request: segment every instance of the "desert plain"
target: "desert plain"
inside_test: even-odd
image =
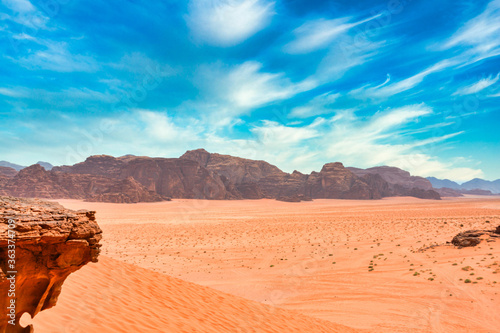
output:
[[[67,208],[96,210],[96,219],[103,230],[103,245],[99,263],[89,264],[71,275],[65,283],[57,305],[37,315],[33,321],[38,332],[329,332],[500,332],[500,241],[490,242],[485,239],[478,246],[460,249],[448,243],[458,232],[474,229],[493,229],[500,224],[500,196],[467,196],[460,198],[444,198],[438,201],[403,197],[395,197],[369,201],[320,199],[310,202],[290,203],[267,199],[226,201],[177,199],[170,202],[127,204],[96,203],[73,200],[56,200]]]

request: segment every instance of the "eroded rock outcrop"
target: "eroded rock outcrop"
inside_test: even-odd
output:
[[[0,177],[5,177],[10,178],[14,177],[17,173],[18,172],[14,169],[9,167],[4,167],[0,166]]]
[[[230,199],[292,198],[299,195],[312,198],[347,199],[378,199],[390,196],[413,196],[426,199],[440,199],[439,193],[433,191],[429,181],[420,177],[414,177],[404,170],[388,167],[378,167],[365,170],[353,168],[346,168],[339,162],[325,164],[320,172],[305,174],[295,171],[290,174],[267,162],[207,152],[204,148],[187,152],[179,158],[156,158],[128,155],[117,158],[106,155],[91,156],[83,162],[70,166],[55,167],[49,172],[39,165],[34,165],[24,169],[11,178],[0,176],[0,195],[7,195],[56,199],[65,198],[121,203],[161,201],[167,198],[205,199],[225,200]]]
[[[89,262],[96,262],[99,254],[100,242],[102,232],[95,220],[95,211],[70,211],[57,204],[34,199],[22,199],[10,197],[0,197],[0,315],[0,332],[32,332],[32,327],[22,328],[18,321],[24,313],[29,313],[32,317],[41,311],[53,307],[56,303],[65,279],[71,274]],[[15,326],[10,324],[7,309],[14,301]],[[13,245],[15,245],[15,262],[8,261],[12,256]],[[12,281],[15,281],[13,289]]]
[[[92,196],[86,199],[86,201],[91,201],[115,203],[127,203],[150,202],[157,202],[166,200],[170,200],[170,198],[164,197],[153,191],[150,191],[132,177],[130,177],[118,181],[103,193]]]
[[[456,246],[460,248],[465,247],[471,247],[480,244],[482,240],[491,241],[495,239],[500,239],[500,225],[494,230],[471,230],[459,233],[453,238],[451,243]]]
[[[325,164],[320,172],[312,172],[307,179],[305,194],[313,198],[328,198],[351,199],[378,199],[381,197],[374,197],[374,193],[366,182],[344,167],[342,163],[337,162]]]
[[[140,184],[148,191],[155,192],[160,197],[199,199],[231,199],[238,198],[238,192],[227,188],[220,175],[203,167],[195,161],[176,158],[158,158],[127,156],[117,158],[105,155],[90,156],[84,162],[69,166],[55,167],[52,172],[75,176],[83,176],[93,179],[107,179],[108,183],[104,187],[100,187],[86,194],[84,198],[91,200],[113,200],[112,202],[130,202],[129,198],[136,195],[132,193],[124,193],[124,196],[110,195],[110,193],[119,193],[110,188],[116,189],[124,185],[122,181],[131,177]],[[153,197],[141,195],[149,200]],[[132,186],[124,186],[129,190]]]
[[[446,187],[442,188],[436,188],[435,191],[439,193],[441,197],[461,197],[464,195],[459,191],[451,188],[447,188]]]
[[[3,193],[10,196],[32,198],[58,199],[62,198],[77,199],[84,199],[92,195],[104,192],[108,188],[113,184],[114,180],[108,177],[85,174],[70,174],[54,170],[48,171],[38,164],[36,164],[23,169],[12,178],[7,181],[3,187]]]
[[[313,198],[359,199],[378,199],[382,197],[378,190],[371,187],[368,182],[352,173],[339,162],[325,164],[320,172],[313,172],[309,175],[295,171],[291,174],[284,172],[275,166],[263,161],[247,159],[226,155],[208,153],[204,148],[187,152],[180,158],[197,162],[207,169],[223,176],[231,183],[235,185],[243,198],[251,199],[268,198],[294,198],[298,195]],[[380,187],[388,186],[383,179],[379,179]]]
[[[375,167],[366,169],[362,169],[350,167],[348,169],[358,176],[361,177],[366,177],[371,174],[373,175],[377,174],[390,185],[384,191],[380,194],[384,197],[389,196],[411,196],[423,199],[432,199],[437,200],[441,199],[440,194],[434,190],[430,181],[425,178],[417,176],[412,176],[409,172],[395,167],[385,166]]]

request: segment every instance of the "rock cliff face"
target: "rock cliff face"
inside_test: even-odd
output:
[[[76,164],[72,166],[65,166],[55,167],[51,170],[56,171],[60,171],[65,173],[78,174],[82,174],[97,175],[109,177],[114,178],[119,178],[121,170],[125,163],[118,159],[114,157],[106,155],[96,155],[89,157],[83,162]]]
[[[52,199],[64,198],[77,199],[84,199],[91,195],[104,192],[113,182],[113,180],[103,176],[99,176],[79,174],[70,174],[54,171],[46,171],[42,166],[35,164],[22,170],[14,177],[6,182],[2,189],[4,193],[12,196],[34,198],[34,197]]]
[[[10,178],[14,177],[17,173],[18,172],[14,169],[9,167],[4,167],[0,166],[0,177],[5,177]]]
[[[258,161],[225,155],[209,153],[202,149],[187,152],[180,158],[196,161],[209,170],[222,175],[232,184],[234,184],[242,197],[250,199],[267,198],[293,198],[299,195],[311,198],[371,199],[377,199],[383,197],[378,188],[374,188],[365,180],[355,175],[340,163],[331,163],[324,165],[320,172],[313,172],[309,175],[295,171],[291,174],[285,173],[278,168],[264,161]],[[388,184],[383,180],[379,179],[379,184],[382,188]]]
[[[111,200],[115,202],[130,202],[129,198],[136,197],[148,198],[148,200],[160,201],[162,197],[200,199],[229,199],[238,198],[238,193],[227,189],[221,176],[201,166],[196,162],[187,159],[169,158],[157,158],[128,156],[121,158],[115,158],[111,156],[102,155],[90,157],[84,162],[71,166],[54,167],[53,171],[62,174],[78,176],[82,175],[99,179],[103,178],[109,180],[104,189],[100,187],[85,197],[89,200]],[[131,177],[145,188],[142,195],[137,195],[138,188],[129,181],[126,187],[122,181]],[[121,187],[125,190],[132,190],[123,196],[117,195],[109,195],[116,192]],[[145,195],[148,191],[155,192],[157,196]]]
[[[319,173],[312,172],[307,179],[306,184],[305,194],[313,198],[329,198],[352,199],[379,199],[380,196],[374,198],[374,192],[366,182],[344,167],[341,162],[325,164]]]
[[[139,157],[128,162],[121,170],[120,177],[132,177],[148,189],[164,196],[175,198],[219,199],[231,199],[235,196],[228,191],[220,175],[201,166],[197,162],[185,159],[167,158],[157,158]]]
[[[388,187],[381,196],[411,196],[424,199],[433,199],[440,200],[440,194],[434,190],[430,181],[424,177],[413,176],[407,171],[395,167],[383,166],[365,169],[353,168],[347,168],[361,178],[371,174],[377,174],[388,183]]]
[[[263,161],[246,159],[227,155],[223,155],[215,153],[210,153],[203,149],[196,150],[188,151],[179,158],[198,162],[203,167],[215,172],[220,175],[225,176],[231,183],[236,184],[256,182],[263,178],[271,176],[285,176],[286,174],[275,166]]]
[[[115,203],[127,203],[150,202],[156,202],[165,200],[169,200],[169,198],[163,197],[155,192],[147,190],[147,189],[133,178],[129,176],[128,178],[118,181],[103,193],[94,195],[86,199],[86,201],[91,201]]]
[[[95,212],[89,211],[68,211],[58,204],[29,199],[21,199],[10,197],[0,197],[0,292],[2,296],[0,300],[0,332],[32,332],[32,327],[22,328],[19,323],[20,317],[27,312],[33,317],[41,311],[53,307],[56,303],[65,279],[72,273],[91,261],[96,262],[99,254],[100,242],[102,232],[95,220]],[[15,243],[15,263],[9,262],[9,246]],[[11,238],[11,231],[15,231],[15,237]],[[8,323],[13,319],[15,326]],[[10,305],[12,310],[6,310]],[[12,313],[12,318],[8,316]],[[14,302],[15,307],[11,306]]]
[[[441,197],[462,197],[463,195],[460,191],[453,189],[444,187],[442,188],[438,188],[434,190],[439,193]]]
[[[160,201],[166,198],[209,199],[225,200],[230,199],[293,198],[298,195],[310,198],[363,199],[378,199],[389,196],[407,195],[422,198],[440,199],[439,194],[433,191],[429,181],[420,177],[412,177],[408,172],[395,168],[381,167],[364,170],[353,168],[346,168],[339,162],[325,164],[320,172],[305,174],[295,171],[289,174],[266,162],[219,154],[212,154],[202,149],[187,152],[179,158],[154,158],[129,155],[117,158],[105,155],[91,156],[86,161],[70,166],[55,167],[49,172],[39,165],[34,165],[24,169],[11,178],[7,177],[0,177],[0,194],[26,197],[61,198],[68,198],[120,203]]]
[[[432,190],[433,188],[431,182],[425,178],[416,176],[412,176],[409,172],[395,167],[383,166],[365,169],[347,168],[354,173],[359,176],[363,176],[367,174],[378,174],[385,180],[390,184],[396,185],[400,185],[406,188],[418,188],[426,190]]]

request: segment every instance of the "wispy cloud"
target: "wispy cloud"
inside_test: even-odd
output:
[[[283,147],[290,147],[312,138],[317,137],[321,134],[316,128],[324,121],[320,119],[309,125],[300,127],[286,126],[273,121],[263,121],[262,125],[251,129],[252,133],[256,134],[258,139],[263,145],[268,146],[272,145],[274,146],[278,145]]]
[[[484,11],[464,24],[459,30],[444,43],[441,49],[450,49],[458,46],[467,47],[463,53],[464,64],[468,64],[488,58],[500,55],[500,0],[494,0],[489,3]]]
[[[289,117],[294,118],[308,118],[316,116],[334,112],[331,107],[334,103],[341,95],[340,93],[329,92],[317,96],[312,99],[304,105],[295,107],[290,111]]]
[[[18,97],[22,97],[26,96],[24,91],[19,90],[21,89],[4,88],[0,88],[0,95],[8,96],[9,97],[13,97],[17,98]]]
[[[94,90],[87,88],[78,88],[72,87],[53,91],[45,89],[29,89],[25,87],[13,87],[9,88],[0,88],[0,95],[11,97],[25,101],[33,101],[39,104],[39,106],[44,107],[56,105],[60,108],[73,108],[82,104],[82,102],[89,103],[98,103],[100,102],[110,104],[117,101],[118,97],[106,91],[103,92]]]
[[[329,133],[325,138],[326,153],[329,159],[341,161],[348,165],[360,167],[368,167],[378,165],[392,165],[409,171],[415,175],[426,176],[447,174],[454,179],[468,179],[472,176],[483,176],[482,170],[461,167],[449,162],[443,162],[433,155],[435,144],[449,139],[461,134],[460,132],[405,142],[397,133],[401,128],[432,114],[432,109],[422,104],[386,110],[366,119],[358,118],[340,118],[333,122]]]
[[[13,11],[19,13],[23,13],[32,12],[36,10],[36,8],[32,5],[30,1],[26,0],[2,0],[2,3],[7,7]]]
[[[283,73],[273,73],[262,71],[262,64],[254,61],[249,61],[229,69],[218,66],[206,68],[201,73],[202,79],[206,92],[205,97],[208,103],[219,103],[219,107],[224,106],[229,109],[233,109],[236,114],[250,110],[271,103],[288,99],[299,93],[313,89],[317,86],[316,82],[309,80],[294,83]]]
[[[500,78],[500,73],[495,76],[494,78],[491,74],[488,78],[484,78],[470,85],[461,88],[456,91],[453,95],[466,95],[475,94],[495,84]]]
[[[240,43],[264,28],[268,25],[274,13],[274,7],[275,3],[262,0],[191,0],[189,3],[189,13],[185,18],[188,26],[196,40],[205,43],[218,46],[232,46]]]
[[[359,25],[367,22],[376,18],[381,15],[377,15],[370,18],[350,23],[354,19],[351,17],[346,17],[328,20],[321,18],[314,20],[308,21],[293,31],[295,38],[294,40],[284,46],[284,50],[289,53],[296,54],[308,53],[314,51],[330,46],[333,41],[344,34],[351,29]]]
[[[288,54],[308,56],[309,53],[320,50],[324,50],[327,52],[319,62],[315,72],[311,77],[321,83],[334,81],[343,77],[345,73],[353,68],[361,65],[365,65],[370,61],[374,59],[376,55],[383,53],[390,42],[380,37],[383,29],[371,30],[369,38],[366,31],[359,27],[365,23],[369,22],[378,18],[380,13],[371,17],[356,21],[352,16],[332,19],[319,18],[307,21],[291,32],[294,39],[283,46],[283,51]]]
[[[487,51],[498,45],[500,30],[500,22],[498,18],[500,14],[499,10],[500,8],[500,0],[494,0],[489,3],[484,12],[467,22],[452,36],[448,40],[443,47],[446,48],[450,48],[459,45],[469,45],[479,47],[477,51]]]
[[[49,20],[49,18],[36,8],[30,1],[26,0],[2,0],[3,5],[8,8],[12,11],[11,15],[7,14],[1,15],[0,18],[2,20],[9,20],[33,29],[42,29],[46,28],[46,25]]]
[[[403,92],[412,89],[421,83],[429,75],[443,70],[450,67],[456,63],[448,60],[444,60],[414,75],[402,80],[390,84],[390,77],[389,73],[386,80],[384,83],[375,86],[369,85],[358,88],[351,91],[349,94],[356,98],[386,98]]]
[[[171,143],[181,141],[194,141],[199,140],[199,132],[192,126],[179,126],[172,117],[169,117],[167,111],[155,111],[140,109],[136,109],[132,111],[136,119],[139,119],[143,123],[141,132],[144,136],[149,137],[160,143]]]
[[[46,40],[38,40],[44,47],[43,49],[35,51],[26,56],[11,60],[30,70],[49,70],[57,72],[93,72],[98,69],[98,65],[94,58],[86,55],[73,54],[68,50],[69,45],[64,42],[57,42]]]

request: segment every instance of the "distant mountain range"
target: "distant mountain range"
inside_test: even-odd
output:
[[[443,180],[432,177],[426,178],[411,175],[407,171],[394,167],[382,166],[365,169],[350,167],[346,168],[339,162],[325,164],[321,171],[305,174],[295,171],[290,174],[267,162],[208,152],[203,149],[198,149],[187,152],[179,158],[154,158],[143,156],[126,155],[118,158],[105,155],[90,156],[83,162],[70,166],[53,167],[50,163],[40,162],[29,167],[25,167],[4,161],[0,162],[0,195],[7,195],[58,199],[63,198],[81,199],[95,201],[124,203],[161,201],[172,198],[227,199],[250,199],[271,198],[292,202],[323,198],[350,199],[377,199],[393,196],[410,196],[426,199],[439,199],[443,196],[460,196],[464,194],[487,195],[500,192],[500,180],[492,182],[479,179],[475,179],[461,185],[448,179]]]
[[[438,179],[434,177],[426,177],[431,183],[434,188],[438,189],[442,188],[446,188],[456,190],[462,190],[469,191],[478,190],[489,191],[494,194],[500,194],[500,179],[493,181],[489,181],[477,178],[462,184],[459,184],[453,181],[446,179]]]
[[[120,203],[162,201],[170,198],[225,199],[252,199],[269,198],[286,201],[299,201],[323,198],[342,199],[378,199],[390,196],[411,196],[427,199],[440,199],[439,194],[433,190],[429,181],[420,177],[413,177],[402,169],[384,167],[365,170],[353,168],[349,169],[338,162],[325,164],[320,171],[305,174],[295,171],[289,174],[266,162],[208,152],[202,149],[187,152],[179,158],[155,158],[133,156],[129,155],[117,158],[105,155],[91,156],[81,163],[70,166],[55,167],[48,171],[38,164],[25,168],[20,171],[0,169],[0,194],[23,197],[58,198],[68,198]]]
[[[6,167],[14,169],[14,170],[19,171],[27,167],[25,166],[24,166],[8,162],[9,161],[0,161],[0,167]],[[47,170],[51,170],[53,167],[53,165],[47,162],[39,161],[38,162],[34,164],[39,164],[42,166]]]
[[[0,161],[0,167],[12,168],[13,169],[17,171],[23,170],[22,169],[26,167],[17,164],[11,163],[7,161]]]

